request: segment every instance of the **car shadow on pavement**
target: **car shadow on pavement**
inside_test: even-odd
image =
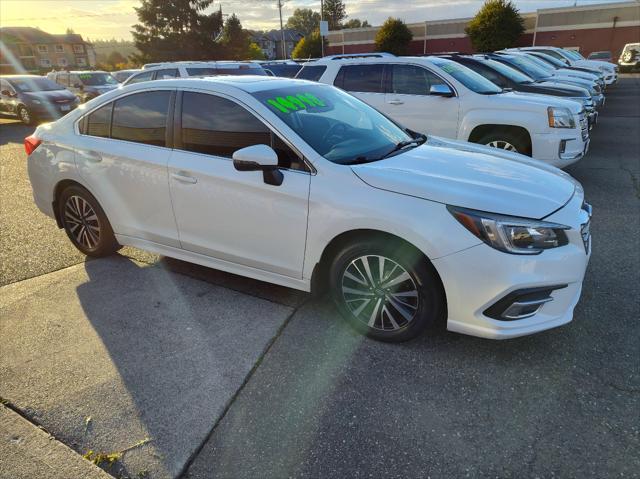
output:
[[[29,126],[25,125],[18,121],[12,121],[6,117],[0,116],[0,139],[0,146],[4,146],[13,143],[22,145],[24,138],[32,134],[37,127],[37,125]]]
[[[95,333],[90,355],[79,355],[93,363],[86,369],[99,377],[76,394],[85,414],[91,417],[91,425],[76,447],[82,451],[126,452],[109,472],[128,477],[143,473],[152,478],[176,477],[192,455],[200,446],[247,376],[292,312],[290,307],[204,282],[157,266],[141,264],[119,255],[88,261],[84,265],[87,278],[76,289],[82,312]]]

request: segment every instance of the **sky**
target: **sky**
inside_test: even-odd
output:
[[[141,0],[0,0],[0,26],[29,26],[38,27],[50,33],[64,33],[69,26],[86,39],[131,39],[131,25],[138,23],[134,7],[141,5]],[[409,23],[430,20],[469,17],[474,15],[483,2],[479,0],[345,0],[348,18],[367,19],[372,25],[379,25],[389,16],[398,17]],[[215,0],[212,7],[216,9],[222,5],[223,14],[236,13],[245,28],[267,30],[279,28],[277,0]],[[576,0],[514,0],[521,13],[531,12],[537,9],[574,5]],[[299,7],[320,10],[320,0],[283,0],[283,22]],[[611,3],[617,0],[577,0],[578,5],[601,3]]]

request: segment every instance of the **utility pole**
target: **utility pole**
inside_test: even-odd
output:
[[[320,32],[321,42],[321,56],[324,57],[324,37],[322,34],[322,32]],[[323,0],[320,1],[321,5],[321,21],[325,20],[324,19],[323,14],[324,16],[324,10],[323,6],[324,2]],[[343,44],[344,46],[344,42],[343,40]]]
[[[282,49],[283,59],[287,59],[286,47],[285,36],[283,27],[282,12],[282,0],[278,0],[278,4],[280,21],[280,26],[282,42]]]

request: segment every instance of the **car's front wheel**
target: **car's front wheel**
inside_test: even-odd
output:
[[[481,138],[478,143],[488,146],[518,153],[525,155],[531,155],[528,140],[522,136],[524,135],[519,135],[509,132],[496,132],[494,133],[490,133]]]
[[[408,245],[387,241],[361,241],[344,247],[336,256],[329,273],[330,291],[335,303],[343,316],[352,327],[361,333],[378,340],[392,342],[406,341],[419,335],[436,322],[444,308],[444,296],[439,278],[431,263],[421,254]]]
[[[77,249],[86,255],[94,257],[108,256],[118,250],[120,246],[117,242],[111,226],[104,212],[95,198],[86,189],[79,186],[70,186],[63,191],[58,200],[59,217],[67,235]]]

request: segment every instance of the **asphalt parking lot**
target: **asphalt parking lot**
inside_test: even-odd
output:
[[[609,90],[587,157],[567,170],[582,183],[593,208],[593,254],[573,323],[561,328],[519,339],[497,342],[443,332],[399,345],[377,343],[350,332],[327,300],[127,248],[112,258],[84,262],[59,229],[33,206],[21,141],[32,130],[7,119],[0,122],[0,296],[0,396],[5,403],[83,455],[90,449],[108,452],[127,450],[109,472],[120,477],[249,478],[315,477],[638,477],[640,458],[640,248],[640,76],[624,78]]]

